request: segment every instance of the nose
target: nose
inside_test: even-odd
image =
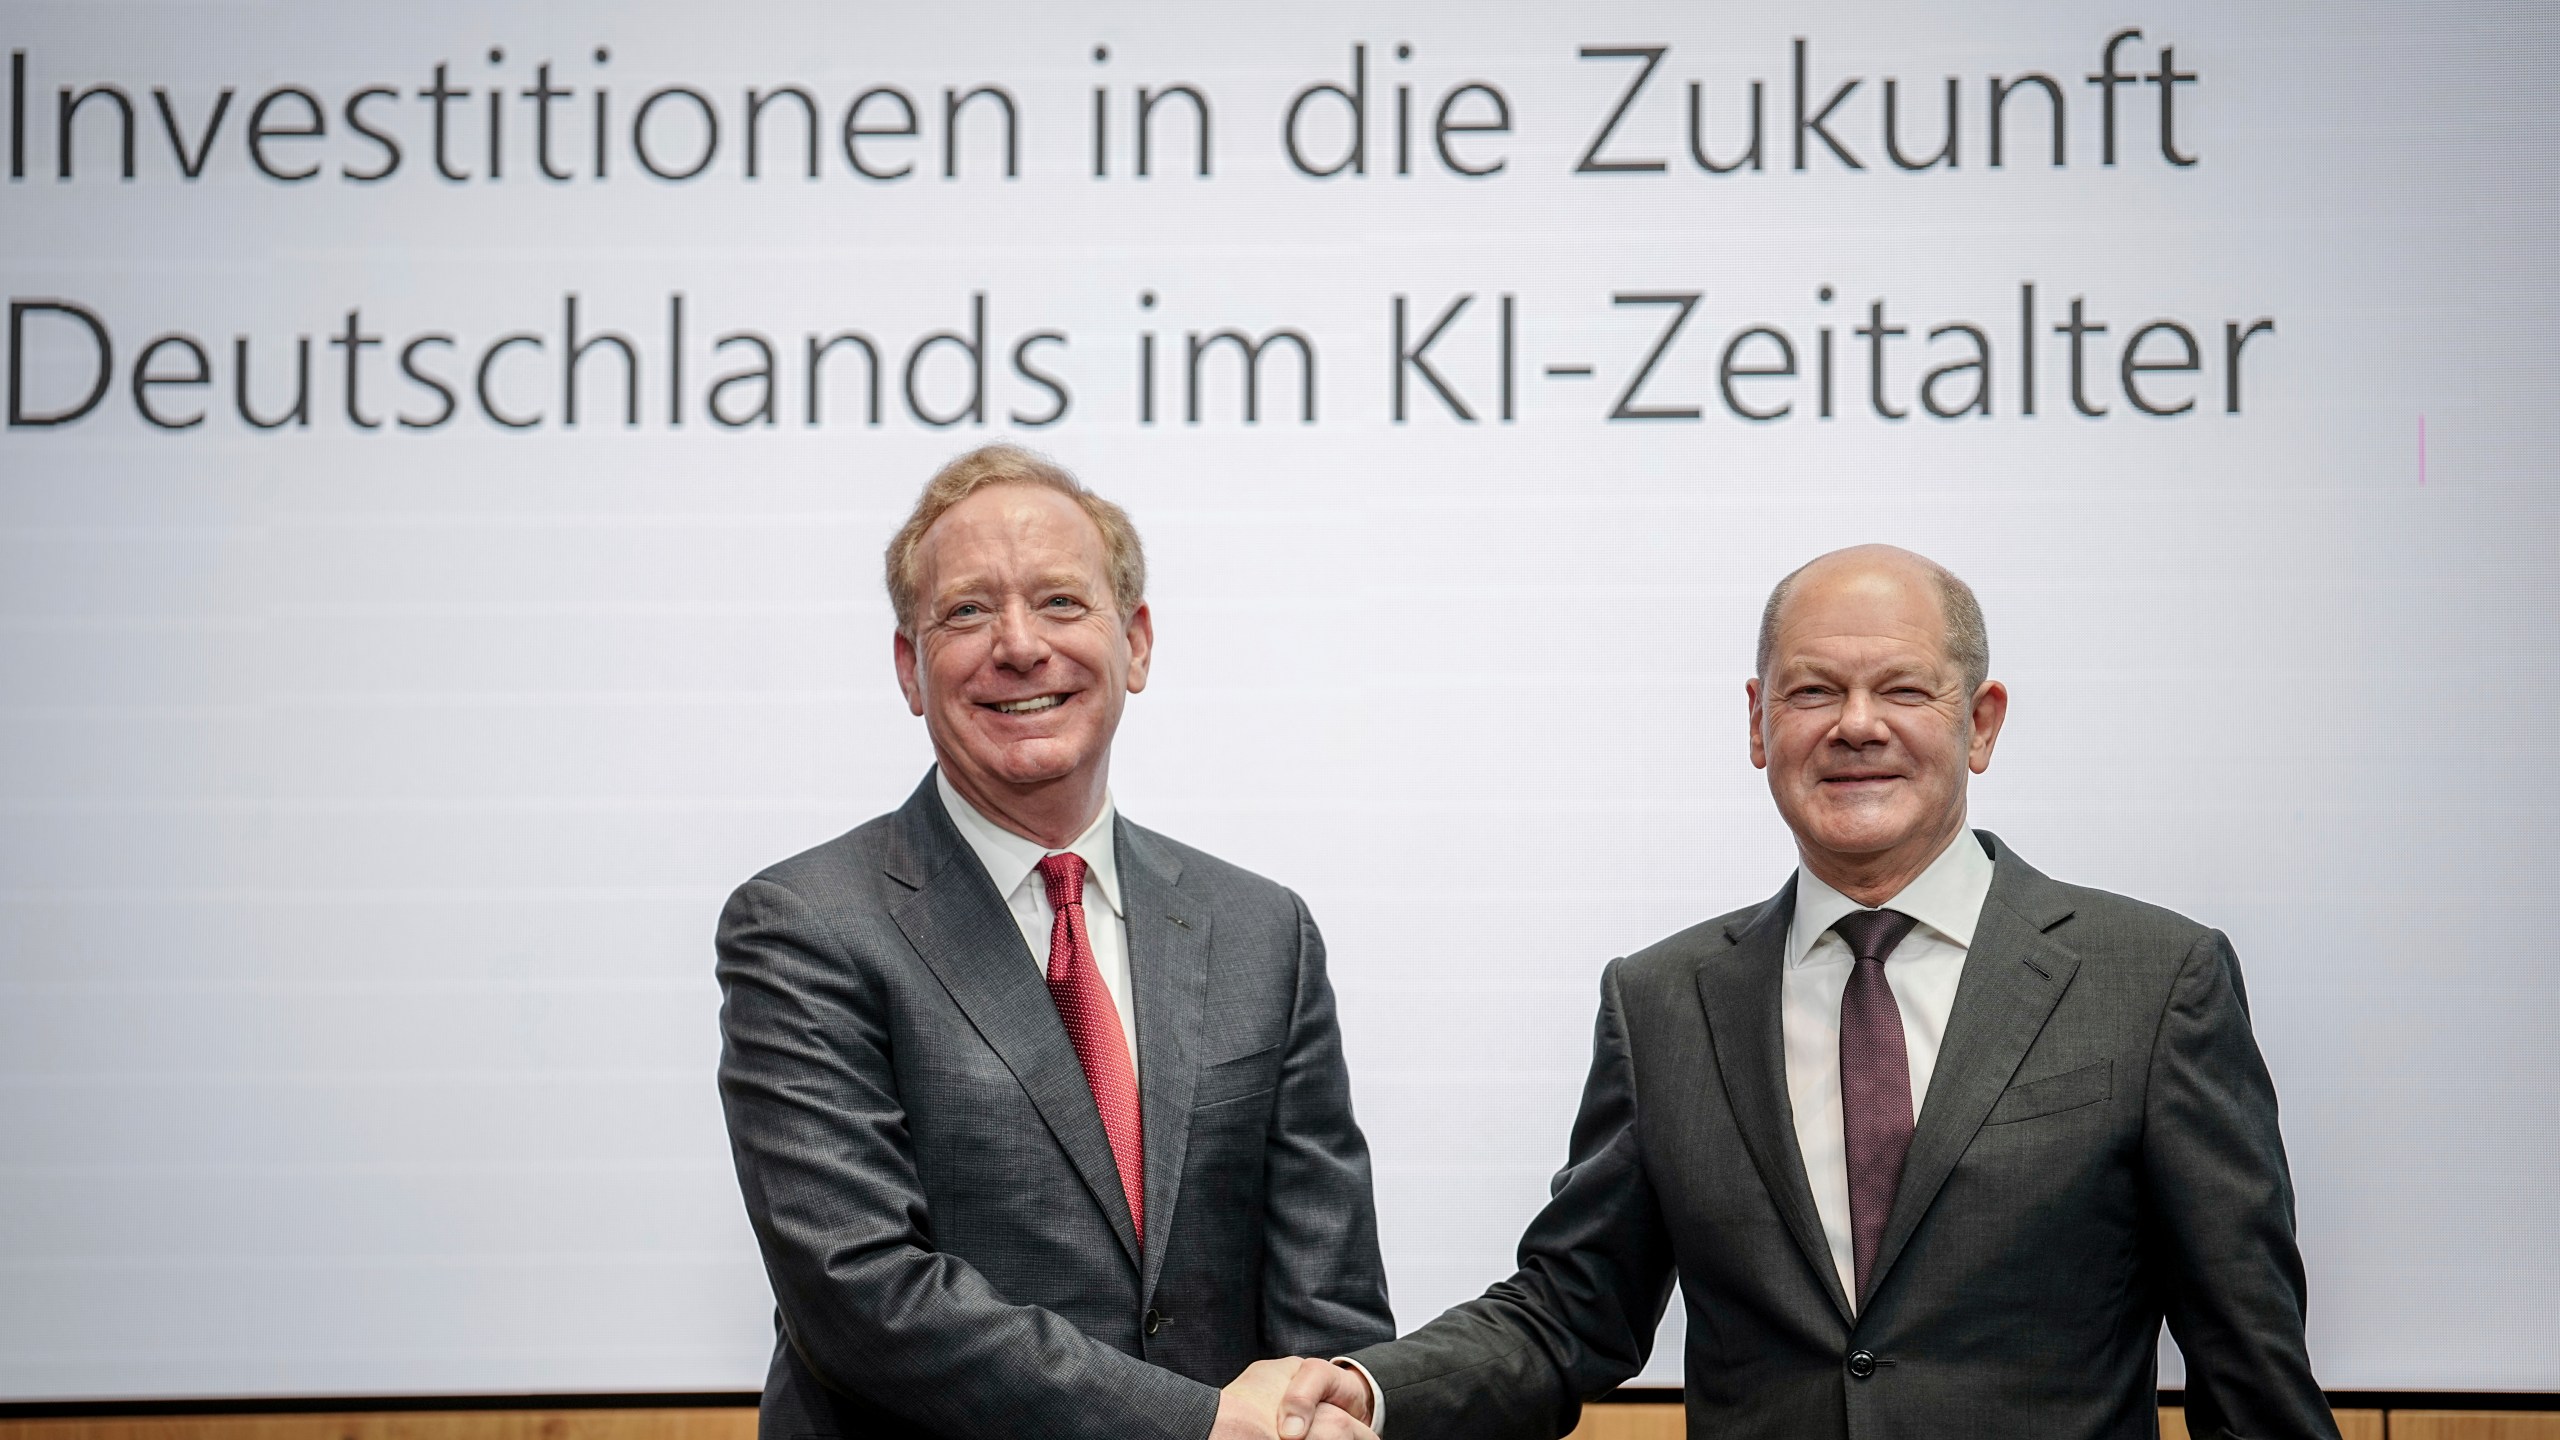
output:
[[[1859,748],[1888,741],[1891,735],[1882,718],[1882,709],[1873,693],[1862,687],[1850,689],[1844,699],[1834,733],[1843,743]]]
[[[993,661],[998,667],[1018,673],[1027,673],[1047,659],[1051,650],[1031,616],[1028,602],[1016,599],[1003,606],[994,622]]]

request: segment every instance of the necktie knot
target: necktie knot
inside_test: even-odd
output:
[[[1049,901],[1053,909],[1061,910],[1071,905],[1081,906],[1087,865],[1082,857],[1071,852],[1061,852],[1045,856],[1036,867],[1043,879]]]
[[[1848,945],[1859,961],[1883,961],[1918,924],[1914,917],[1889,909],[1854,911],[1843,916],[1831,927]]]

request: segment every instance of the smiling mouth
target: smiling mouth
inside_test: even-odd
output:
[[[1053,709],[1065,703],[1068,697],[1063,694],[1050,694],[1020,700],[1001,702],[985,702],[984,707],[1006,715],[1025,715]]]

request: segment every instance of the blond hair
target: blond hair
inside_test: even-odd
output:
[[[885,555],[886,584],[899,631],[911,637],[917,635],[923,601],[919,554],[924,537],[938,519],[978,491],[1002,484],[1032,485],[1051,489],[1072,499],[1095,525],[1103,540],[1110,587],[1121,617],[1132,615],[1145,600],[1145,565],[1141,541],[1125,510],[1089,489],[1061,466],[1023,447],[992,443],[952,459],[928,481],[908,518],[889,542]]]

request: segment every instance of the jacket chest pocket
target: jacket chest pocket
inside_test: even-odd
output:
[[[1259,1050],[1206,1066],[1200,1071],[1194,1092],[1193,1109],[1201,1110],[1263,1095],[1275,1088],[1283,1047],[1276,1042]]]
[[[2103,1102],[2112,1096],[2112,1061],[2102,1060],[2064,1072],[2009,1086],[1983,1122],[1986,1127],[2023,1122]]]

